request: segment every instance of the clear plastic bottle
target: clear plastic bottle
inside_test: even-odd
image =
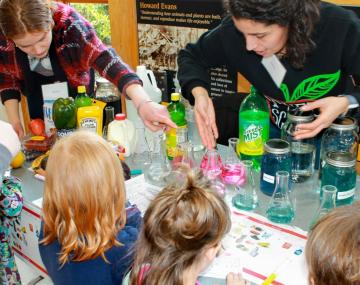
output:
[[[240,186],[244,184],[246,179],[245,178],[246,174],[245,173],[245,168],[243,164],[238,157],[236,150],[239,140],[238,138],[229,138],[228,143],[228,147],[226,156],[223,163],[222,174],[222,178],[224,183],[228,185],[236,185]]]
[[[239,139],[238,152],[242,160],[252,160],[254,164],[253,166],[256,171],[260,171],[261,160],[264,145],[269,137],[269,127],[270,121],[269,110],[265,98],[252,86],[250,90],[250,94],[245,98],[240,107],[239,114]]]
[[[288,224],[292,222],[295,216],[295,212],[294,207],[290,198],[289,187],[289,172],[285,171],[278,171],[276,174],[276,186],[268,207],[266,211],[266,215],[269,220],[276,223]]]
[[[245,182],[242,186],[238,185],[237,187],[237,191],[238,193],[234,196],[232,200],[232,204],[237,208],[243,210],[251,210],[255,209],[258,205],[258,198],[255,185],[253,173],[253,162],[248,160],[246,160],[242,162],[245,168],[246,177]]]
[[[107,139],[116,143],[124,147],[125,151],[124,156],[127,157],[131,155],[134,151],[136,144],[136,131],[134,126],[132,122],[126,119],[126,115],[121,113],[115,115],[115,119],[110,123],[109,122],[108,128]]]
[[[310,224],[310,230],[315,225],[318,220],[319,220],[333,209],[336,207],[336,197],[337,189],[335,186],[331,185],[324,185],[321,190],[322,196],[320,205],[315,214]]]

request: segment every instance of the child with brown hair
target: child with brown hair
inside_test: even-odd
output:
[[[141,220],[140,211],[135,207],[125,209],[125,187],[121,164],[115,153],[107,142],[95,134],[88,132],[76,132],[70,136],[60,139],[52,149],[48,159],[43,204],[43,229],[40,236],[40,253],[44,264],[54,284],[78,285],[83,284],[121,284],[124,273],[132,262],[131,248],[137,238]]]
[[[129,284],[136,285],[160,284],[165,285],[189,285],[200,284],[197,280],[199,275],[213,260],[221,248],[221,241],[225,234],[229,231],[231,224],[228,207],[221,197],[213,190],[209,181],[204,178],[201,172],[193,172],[188,170],[177,178],[178,183],[167,186],[156,196],[145,213],[143,227],[137,243],[134,263],[130,278]],[[227,278],[227,284],[233,285],[248,284],[239,274],[230,273]],[[128,283],[125,279],[123,285]],[[180,180],[182,185],[178,184]]]
[[[312,285],[360,285],[360,203],[357,203],[349,206],[343,206],[335,209],[318,221],[313,228],[309,235],[305,250],[306,258],[309,270],[309,283]]]

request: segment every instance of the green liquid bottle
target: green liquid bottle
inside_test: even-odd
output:
[[[269,110],[265,98],[253,87],[251,87],[249,95],[245,98],[240,107],[239,114],[239,144],[237,148],[237,151],[242,160],[249,160],[253,161],[254,170],[259,171],[261,166],[261,160],[263,152],[264,143],[269,139]]]
[[[77,108],[89,106],[93,105],[92,104],[92,99],[86,94],[86,90],[85,86],[81,85],[77,87],[77,95],[75,99],[75,104]]]
[[[183,143],[187,141],[187,123],[186,118],[185,107],[180,101],[180,93],[171,93],[171,102],[167,107],[171,120],[177,125],[177,129],[173,128],[169,130],[166,135],[166,145],[167,155],[170,160],[174,159],[178,154],[178,150],[177,145]]]

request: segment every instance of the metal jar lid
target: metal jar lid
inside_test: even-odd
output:
[[[96,79],[96,85],[99,89],[100,85],[102,87],[112,87],[112,83],[108,80],[106,78],[100,77]]]
[[[351,153],[350,152],[336,151],[331,151],[326,153],[326,157],[325,159],[328,164],[333,166],[343,168],[354,167],[356,162],[355,156]]]
[[[270,139],[265,143],[264,148],[264,149],[267,153],[276,154],[285,154],[290,152],[290,145],[287,141],[280,139]]]
[[[344,117],[342,118],[338,118],[334,121],[330,127],[331,129],[342,130],[353,130],[357,128],[357,120],[351,117]]]
[[[301,110],[297,108],[298,109],[290,110],[288,111],[287,117],[290,121],[295,122],[308,122],[313,121],[314,117],[314,113],[311,111],[301,111]]]

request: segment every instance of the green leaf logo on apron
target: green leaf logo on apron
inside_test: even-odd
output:
[[[296,101],[302,99],[306,99],[315,100],[322,97],[328,93],[337,83],[340,77],[340,70],[335,73],[331,74],[325,74],[313,76],[308,78],[304,80],[297,86],[292,94],[290,94],[289,90],[287,85],[283,83],[280,88],[282,90],[286,102],[291,102]]]

